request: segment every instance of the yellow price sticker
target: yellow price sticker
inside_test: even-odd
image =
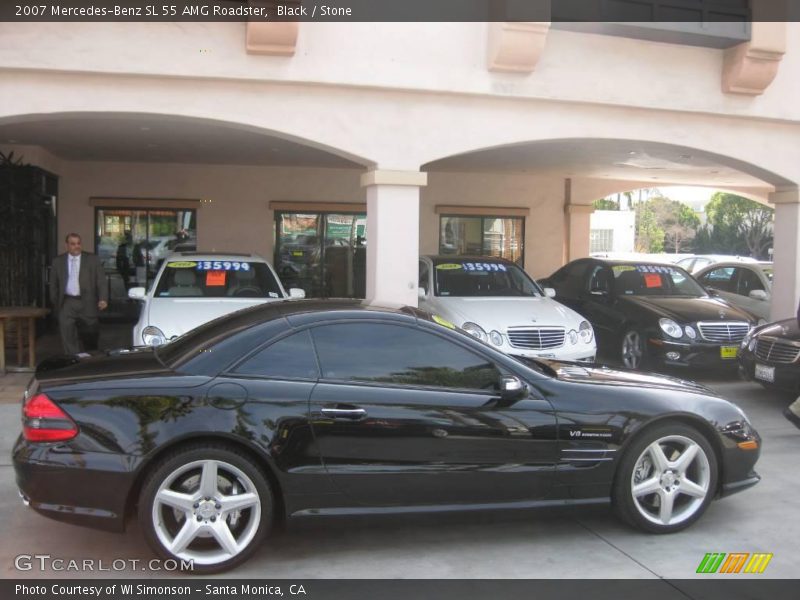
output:
[[[197,262],[189,261],[177,261],[173,262],[169,262],[166,267],[175,268],[193,268],[197,266]]]
[[[437,271],[438,270],[450,270],[463,269],[462,265],[454,263],[444,263],[436,266]]]
[[[432,317],[434,321],[435,322],[441,325],[450,329],[454,329],[456,328],[454,324],[442,318],[437,315],[433,315]]]

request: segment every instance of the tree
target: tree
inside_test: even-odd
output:
[[[609,210],[616,211],[620,210],[619,202],[605,198],[594,201],[594,208],[597,210]]]
[[[636,204],[636,233],[637,239],[636,246],[638,251],[654,253],[666,251],[675,253],[691,251],[693,247],[693,241],[700,224],[699,218],[690,207],[679,202],[660,195]]]
[[[636,232],[635,245],[636,252],[655,253],[662,252],[664,248],[664,231],[659,225],[657,221],[655,212],[649,201],[637,203],[635,211],[635,230]]]
[[[773,243],[773,230],[774,210],[749,199],[729,193],[716,192],[706,207],[708,218],[707,225],[697,234],[697,248],[703,252],[748,255],[758,258],[767,258],[769,249]]]

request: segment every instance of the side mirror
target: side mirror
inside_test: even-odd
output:
[[[751,290],[749,293],[749,298],[756,300],[763,301],[767,301],[767,293],[763,290]]]
[[[518,377],[509,375],[501,375],[499,382],[499,387],[501,399],[505,402],[510,402],[515,401],[524,397],[527,395],[527,388],[523,382]]]
[[[418,287],[418,298],[422,299],[427,297],[427,292],[424,287]]]
[[[544,287],[546,288],[543,288],[544,293],[547,298],[555,298],[556,296],[556,291],[554,288],[548,287]]]
[[[143,287],[133,287],[128,290],[128,298],[136,300],[144,300],[146,297],[146,289]]]
[[[714,297],[719,297],[719,293],[716,289],[711,287],[707,287],[706,289],[708,293],[709,296]]]
[[[290,288],[289,293],[289,299],[304,299],[306,296],[304,290],[299,288]]]

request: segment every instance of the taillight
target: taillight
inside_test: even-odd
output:
[[[45,394],[41,393],[32,397],[23,406],[23,435],[26,440],[36,442],[47,442],[64,441],[74,438],[78,433],[78,429],[74,421]]]

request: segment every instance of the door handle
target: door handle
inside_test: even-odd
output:
[[[366,411],[361,408],[354,408],[350,409],[340,408],[322,408],[321,411],[324,415],[335,418],[341,419],[358,420],[366,417]]]

